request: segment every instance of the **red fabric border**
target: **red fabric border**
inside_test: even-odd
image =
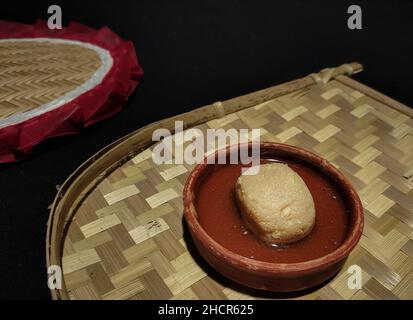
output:
[[[6,21],[0,21],[0,39],[15,38],[39,38],[43,37],[76,40],[90,43],[108,50],[113,58],[113,66],[100,84],[90,91],[86,92],[70,102],[54,110],[50,111],[21,123],[0,129],[0,163],[19,161],[28,156],[36,144],[48,138],[71,134],[78,134],[81,129],[111,116],[121,111],[123,106],[130,95],[138,85],[143,75],[143,71],[138,61],[133,43],[122,39],[106,26],[97,30],[72,21],[68,26],[60,30],[52,30],[48,29],[46,22],[38,20],[35,25],[29,25]]]

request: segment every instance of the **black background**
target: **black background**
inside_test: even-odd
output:
[[[336,66],[345,62],[358,61],[364,63],[365,71],[354,78],[408,105],[413,106],[413,92],[411,88],[413,45],[413,1],[308,1],[303,0],[267,1],[145,1],[122,0],[114,1],[38,1],[3,1],[0,11],[0,19],[32,23],[38,18],[47,19],[47,7],[53,3],[62,6],[64,25],[73,20],[96,28],[107,25],[124,38],[133,41],[145,72],[144,81],[131,98],[125,110],[115,117],[87,129],[82,135],[50,140],[37,147],[32,158],[16,164],[0,165],[0,298],[19,298],[50,299],[46,284],[45,241],[48,207],[52,202],[58,185],[85,160],[107,144],[148,123],[216,101],[237,96],[300,77],[329,66]],[[363,30],[350,31],[347,27],[347,9],[350,4],[359,4],[363,10]]]

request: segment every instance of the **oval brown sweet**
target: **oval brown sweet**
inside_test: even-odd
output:
[[[302,239],[308,235],[314,227],[315,221],[315,208],[313,199],[310,191],[300,175],[290,168],[287,163],[272,161],[274,162],[263,163],[259,166],[259,170],[253,174],[244,174],[238,177],[235,186],[235,197],[240,213],[247,228],[263,241],[271,245],[287,244],[295,242]]]

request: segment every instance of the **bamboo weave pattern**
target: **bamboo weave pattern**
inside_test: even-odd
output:
[[[51,102],[79,86],[89,79],[101,65],[101,60],[99,56],[94,50],[76,45],[70,44],[60,44],[44,42],[4,42],[0,43],[0,119],[4,119],[14,115],[32,110],[44,104]]]
[[[363,203],[365,214],[365,229],[360,243],[350,256],[341,272],[327,284],[300,294],[285,295],[266,293],[242,287],[221,276],[205,263],[196,251],[182,222],[182,188],[192,167],[187,165],[154,165],[149,149],[141,153],[106,177],[86,199],[76,213],[67,233],[63,255],[63,269],[66,286],[72,299],[252,299],[285,297],[303,299],[413,299],[413,119],[333,79],[325,85],[314,85],[308,90],[291,93],[196,127],[204,131],[209,128],[261,128],[261,140],[280,142],[302,147],[321,155],[338,167],[350,180],[358,191]],[[347,285],[347,268],[355,263],[362,268],[363,289],[350,290]]]

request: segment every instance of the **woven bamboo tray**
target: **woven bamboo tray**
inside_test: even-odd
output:
[[[413,110],[349,78],[346,74],[361,71],[362,65],[355,63],[330,69],[287,83],[240,97],[206,106],[187,113],[146,126],[105,148],[82,165],[64,184],[58,192],[51,211],[47,237],[47,264],[63,266],[64,288],[51,291],[54,299],[250,299],[273,298],[328,299],[413,299]],[[152,132],[157,128],[173,129],[175,120],[183,120],[189,130],[194,127],[204,130],[208,128],[261,128],[261,141],[275,141],[303,147],[321,155],[338,167],[352,182],[361,197],[365,211],[365,229],[360,243],[350,256],[344,268],[335,278],[321,286],[305,292],[286,294],[266,293],[242,287],[219,275],[199,255],[194,247],[182,218],[182,187],[192,167],[187,165],[155,165],[151,160]],[[347,285],[347,267],[357,263],[362,269],[363,287],[359,290],[350,290]]]
[[[35,25],[30,25],[0,20],[0,164],[18,161],[28,157],[39,143],[50,138],[81,133],[82,129],[107,118],[119,112],[130,95],[139,83],[143,73],[137,59],[133,44],[121,38],[106,26],[96,30],[78,23],[72,22],[62,29],[50,31],[45,21],[38,20]]]
[[[34,39],[28,40],[4,41],[0,42],[0,120],[30,112],[41,106],[49,103],[75,89],[91,78],[101,65],[101,59],[95,50],[76,44],[62,42],[41,42]]]

